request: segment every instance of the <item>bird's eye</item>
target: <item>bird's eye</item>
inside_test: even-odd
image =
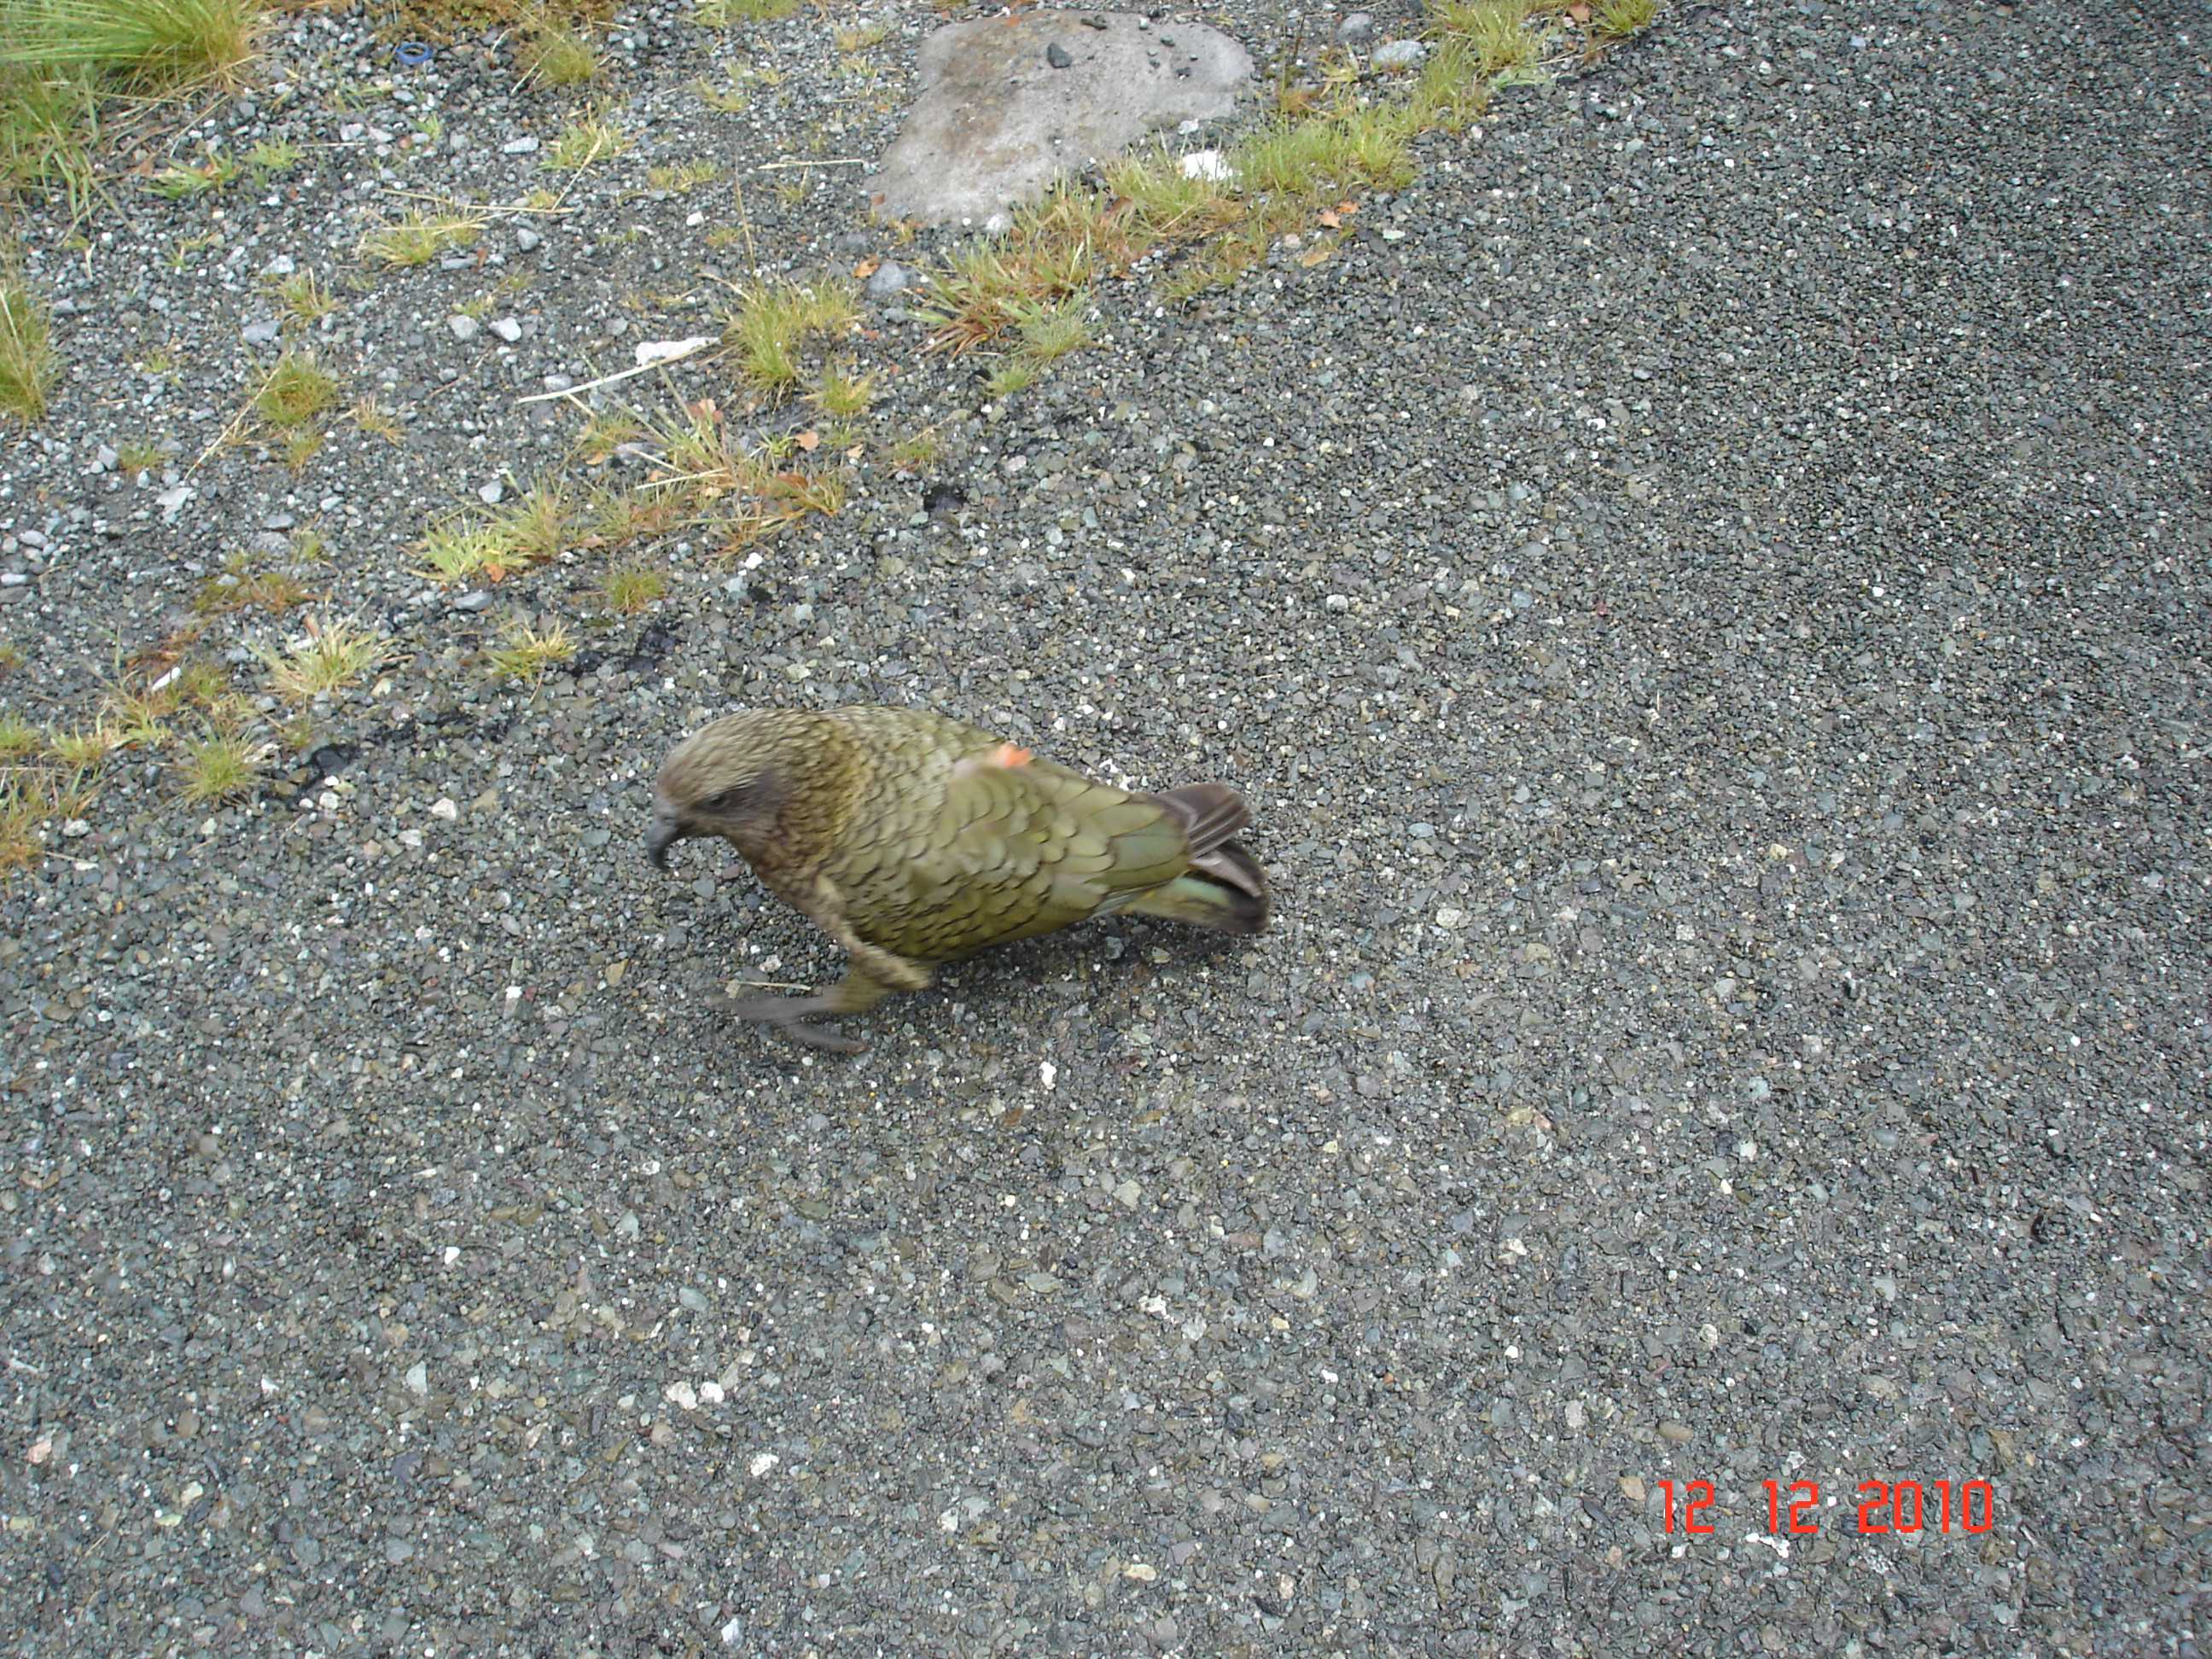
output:
[[[737,810],[742,803],[744,792],[738,789],[729,789],[711,797],[701,803],[702,811],[717,816],[726,815]]]

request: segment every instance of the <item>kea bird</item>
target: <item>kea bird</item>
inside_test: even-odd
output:
[[[764,709],[732,714],[706,726],[673,749],[658,772],[646,851],[663,868],[670,845],[688,836],[721,836],[767,886],[836,941],[849,959],[845,977],[816,995],[756,997],[732,1006],[740,1018],[769,1023],[807,1044],[854,1053],[861,1043],[811,1021],[867,1012],[890,993],[927,987],[933,965],[1117,911],[1164,917],[1226,933],[1258,933],[1270,915],[1267,883],[1255,860],[1231,839],[1249,818],[1241,795],[1217,781],[1152,793],[1121,789],[1051,763],[974,726],[923,710],[853,706],[825,712]]]

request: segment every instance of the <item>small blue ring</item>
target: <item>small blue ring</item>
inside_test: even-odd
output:
[[[429,62],[433,55],[433,49],[428,44],[410,40],[399,43],[394,48],[394,56],[402,65],[410,68],[421,67]]]

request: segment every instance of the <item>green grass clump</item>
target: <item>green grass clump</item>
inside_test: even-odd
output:
[[[11,64],[0,51],[0,201],[34,193],[56,192],[70,204],[72,218],[81,220],[89,210],[96,190],[90,150],[99,137],[99,104],[90,76]]]
[[[333,313],[337,305],[328,289],[313,271],[303,271],[280,279],[275,287],[278,301],[293,319],[302,326],[310,325]]]
[[[987,395],[994,399],[1002,399],[1026,389],[1035,383],[1041,371],[1036,361],[1023,356],[1017,356],[1002,364],[988,377],[985,383]]]
[[[547,170],[580,172],[623,153],[629,147],[629,138],[620,127],[607,120],[593,119],[570,125],[546,149],[540,165]]]
[[[874,377],[854,374],[848,364],[832,363],[824,367],[811,400],[823,414],[835,419],[848,419],[864,413],[872,401],[876,391]]]
[[[47,405],[48,394],[59,370],[51,343],[46,311],[21,283],[10,278],[0,278],[0,410],[28,425],[44,415]]]
[[[1552,36],[1548,26],[1531,27],[1536,9],[1527,0],[1456,0],[1442,7],[1438,15],[1444,37],[1465,39],[1472,52],[1476,72],[1484,81],[1498,86],[1543,81],[1542,58]]]
[[[0,713],[0,763],[16,762],[35,753],[42,744],[39,730],[11,711]]]
[[[504,644],[488,652],[488,659],[495,674],[502,679],[540,681],[553,667],[574,657],[576,643],[564,625],[557,623],[544,631],[526,624],[518,624],[507,630]]]
[[[567,88],[589,82],[598,76],[600,63],[589,39],[580,28],[544,11],[526,15],[520,39],[516,47],[516,62],[522,72],[520,84]]]
[[[80,773],[97,768],[124,742],[120,733],[103,720],[90,726],[52,730],[46,736],[46,753],[55,761]]]
[[[601,585],[601,598],[609,610],[627,614],[642,611],[665,595],[668,585],[666,577],[658,570],[644,566],[629,563],[609,571]]]
[[[336,378],[317,362],[312,354],[289,349],[283,354],[264,380],[253,402],[257,412],[271,426],[289,434],[311,427],[337,398],[338,388]]]
[[[1019,325],[1023,355],[1038,364],[1051,362],[1090,343],[1091,337],[1086,315],[1091,300],[1088,291],[1079,291],[1055,303],[1040,308],[1023,319]]]
[[[465,211],[434,212],[418,208],[396,220],[380,222],[363,234],[359,246],[362,257],[391,269],[419,267],[448,251],[472,245],[478,238],[486,222],[483,215]]]
[[[52,799],[43,775],[27,770],[13,770],[0,777],[0,881],[9,878],[36,864],[44,850],[40,826],[52,815]]]
[[[1650,27],[1657,15],[1657,0],[1599,0],[1589,26],[1593,37],[1604,43],[1615,44],[1630,39]]]
[[[115,90],[140,94],[159,94],[208,84],[235,86],[254,56],[266,14],[261,0],[21,0],[12,9],[0,61],[40,70],[94,76]]]
[[[1242,216],[1243,210],[1229,182],[1215,178],[1186,174],[1180,156],[1161,146],[1145,153],[1128,156],[1108,167],[1105,178],[1110,193],[1130,203],[1139,225],[1152,239],[1182,240],[1206,235]]]
[[[226,187],[235,180],[241,170],[240,164],[222,153],[210,151],[206,162],[198,167],[168,166],[156,172],[147,179],[149,190],[166,200],[182,201]]]
[[[761,23],[782,20],[797,13],[799,0],[697,0],[691,16],[700,27],[723,31],[739,22]]]
[[[309,617],[304,635],[277,645],[263,645],[257,652],[270,676],[272,691],[287,701],[303,703],[332,695],[356,683],[382,659],[386,642],[383,635],[344,618]]]
[[[744,376],[759,389],[778,394],[787,391],[800,380],[799,355],[809,338],[836,339],[847,334],[858,324],[858,310],[850,285],[836,278],[815,283],[772,282],[748,291],[726,322],[722,340],[734,352]]]
[[[554,558],[575,545],[585,532],[585,514],[565,480],[538,483],[520,498],[489,514],[479,508],[457,514],[431,526],[420,544],[424,561],[419,574],[445,585],[499,580],[510,573]]]
[[[181,772],[181,799],[192,805],[226,803],[251,795],[262,781],[258,759],[265,747],[230,721],[212,718],[204,720],[199,733],[185,740]]]
[[[304,152],[300,146],[289,141],[263,140],[256,143],[246,154],[244,164],[257,186],[265,187],[277,177],[295,168],[304,158]]]
[[[517,562],[533,563],[550,560],[568,549],[575,541],[579,519],[578,507],[566,482],[556,480],[534,485],[520,499],[501,509],[494,526]]]

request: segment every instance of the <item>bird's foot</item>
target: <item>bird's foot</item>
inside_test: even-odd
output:
[[[739,1000],[725,997],[717,1000],[719,1007],[736,1018],[773,1025],[803,1045],[848,1054],[863,1052],[866,1043],[836,1030],[809,1024],[811,1020],[855,1011],[841,1006],[834,994],[802,996],[765,996]]]

